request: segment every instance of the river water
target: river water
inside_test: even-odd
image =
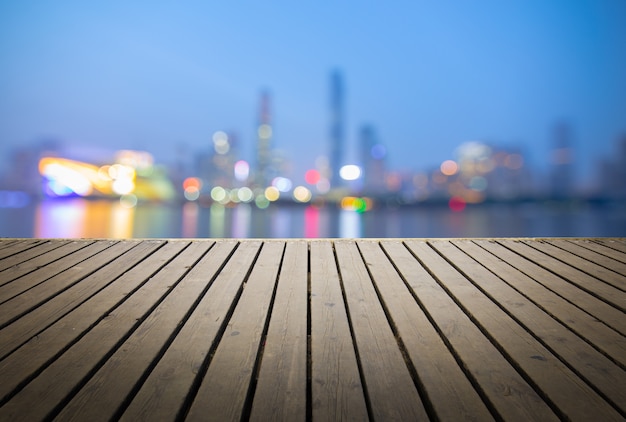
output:
[[[17,208],[0,208],[0,237],[73,238],[346,238],[469,237],[626,237],[626,205],[622,203],[597,205],[582,203],[568,205],[548,203],[516,204],[493,204],[468,207],[457,213],[442,205],[379,208],[361,214],[354,211],[341,210],[331,206],[321,207],[310,205],[273,205],[266,209],[259,209],[252,205],[241,204],[231,208],[215,204],[205,207],[193,202],[178,205],[166,204],[140,204],[129,209],[116,201],[76,199],[68,200],[49,200],[30,204]]]

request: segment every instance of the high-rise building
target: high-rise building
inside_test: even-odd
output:
[[[271,123],[270,94],[266,91],[262,91],[260,99],[260,105],[258,118],[257,135],[257,155],[256,181],[258,185],[264,187],[270,183],[272,159],[271,144],[273,130]]]
[[[329,178],[332,187],[336,187],[340,184],[339,171],[343,163],[345,150],[344,127],[344,89],[342,75],[338,70],[334,70],[331,74],[330,81],[330,150],[329,163],[330,171]]]
[[[376,195],[384,193],[385,189],[385,162],[387,153],[385,147],[378,140],[375,128],[371,125],[365,125],[361,127],[359,134],[359,141],[361,160],[363,184],[364,193]]]

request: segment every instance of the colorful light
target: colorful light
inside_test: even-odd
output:
[[[310,169],[312,170],[308,170],[305,174],[305,180],[308,184],[312,185],[316,185],[320,180],[321,176],[319,171],[318,170]]]
[[[451,176],[457,173],[458,169],[458,166],[456,162],[452,160],[447,160],[442,163],[440,167],[441,173],[447,176]]]
[[[466,202],[463,198],[456,196],[454,196],[450,198],[449,203],[449,207],[452,211],[456,212],[460,212],[464,210],[466,206]]]

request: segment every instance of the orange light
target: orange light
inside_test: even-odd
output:
[[[183,187],[186,191],[190,189],[199,191],[200,190],[202,186],[202,182],[199,178],[193,177],[189,177],[185,179],[183,183]]]
[[[440,167],[441,173],[442,173],[447,176],[451,176],[457,173],[458,169],[458,166],[456,162],[452,160],[447,160],[442,163]]]

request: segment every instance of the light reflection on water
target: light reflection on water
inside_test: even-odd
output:
[[[626,208],[624,204],[600,205],[579,204],[575,206],[530,204],[514,205],[483,205],[455,213],[443,206],[408,207],[376,209],[363,214],[329,207],[301,206],[274,206],[264,210],[245,204],[230,208],[217,204],[205,208],[191,201],[180,206],[145,204],[129,209],[116,201],[93,201],[76,199],[60,201],[44,201],[19,209],[0,209],[0,237],[73,238],[327,238],[391,237],[396,238],[419,237],[541,237],[564,236],[587,237],[626,237]]]

